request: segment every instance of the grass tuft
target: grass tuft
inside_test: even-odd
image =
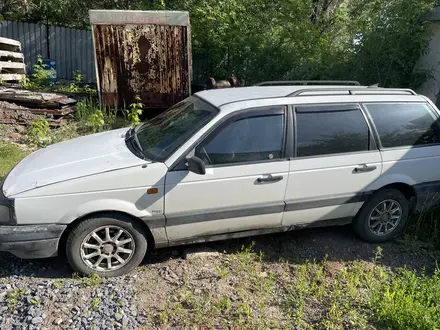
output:
[[[3,180],[7,174],[11,169],[13,167],[22,159],[29,153],[21,149],[15,145],[10,143],[0,142],[0,180]]]

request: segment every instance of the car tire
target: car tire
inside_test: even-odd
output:
[[[68,235],[66,245],[66,254],[71,267],[77,272],[83,275],[97,274],[103,277],[117,277],[128,273],[142,262],[147,250],[147,236],[145,230],[142,225],[129,216],[117,213],[107,213],[85,219],[77,224]]]
[[[399,190],[393,189],[385,189],[376,192],[361,208],[353,222],[353,228],[357,235],[366,241],[372,243],[379,243],[388,241],[400,233],[403,229],[408,219],[409,211],[409,202],[403,194]],[[397,219],[397,214],[400,217]]]

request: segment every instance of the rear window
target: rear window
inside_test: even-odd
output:
[[[415,103],[392,103],[382,104],[374,103],[365,105],[377,129],[382,146],[386,148],[409,146],[415,146],[435,144],[440,143],[440,128],[438,118],[433,110],[427,104]]]
[[[302,157],[365,151],[369,150],[369,143],[370,139],[368,126],[360,110],[357,106],[349,107],[343,105],[341,106],[305,106],[296,109],[297,157]]]

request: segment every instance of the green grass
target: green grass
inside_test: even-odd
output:
[[[383,249],[377,248],[375,257],[370,262],[358,260],[334,263],[325,259],[319,262],[311,261],[295,264],[284,261],[277,262],[275,267],[265,261],[262,253],[254,252],[252,247],[243,248],[241,252],[223,256],[212,265],[214,271],[210,287],[195,290],[194,285],[197,277],[181,277],[182,283],[169,292],[165,305],[158,308],[153,307],[147,308],[150,319],[145,329],[155,327],[172,329],[179,327],[202,326],[208,329],[385,329],[393,330],[414,329],[440,329],[440,269],[430,275],[404,268],[392,269],[380,264]]]
[[[9,143],[0,142],[0,180],[3,180],[7,174],[12,168],[14,166],[29,153],[24,151],[17,146]]]
[[[385,329],[440,329],[440,272],[438,269],[431,277],[424,274],[418,275],[412,271],[402,270],[402,272],[394,276],[385,275],[383,280],[373,291],[370,303],[371,309],[375,316],[380,326]]]

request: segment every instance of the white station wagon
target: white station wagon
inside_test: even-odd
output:
[[[96,273],[102,276],[117,276],[128,272],[140,263],[149,249],[284,231],[305,227],[352,223],[354,231],[362,238],[370,242],[385,242],[401,232],[410,213],[418,211],[427,193],[438,190],[440,181],[440,131],[438,110],[430,100],[410,90],[345,85],[333,86],[260,86],[204,91],[185,99],[157,117],[138,126],[82,137],[38,150],[20,162],[9,174],[2,185],[0,197],[0,250],[8,251],[21,258],[41,258],[54,256],[63,249],[75,271],[85,274]]]

